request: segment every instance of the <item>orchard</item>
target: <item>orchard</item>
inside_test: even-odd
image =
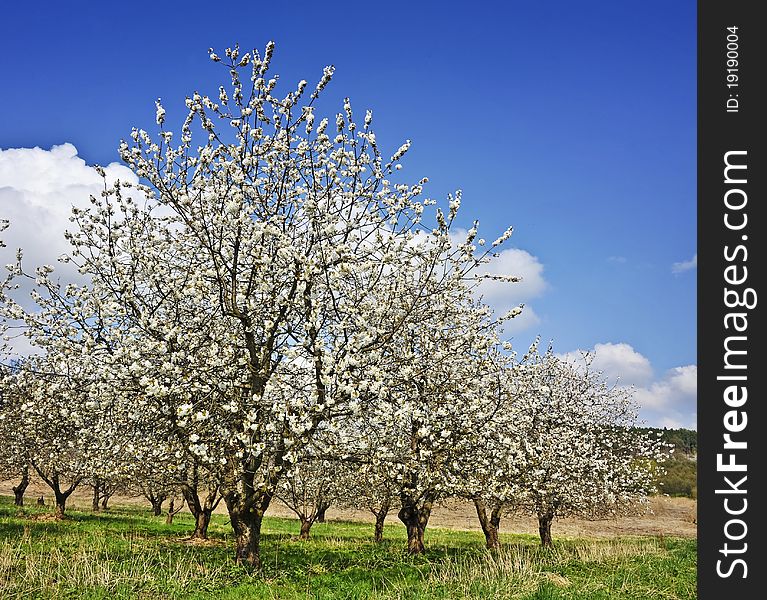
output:
[[[589,365],[568,362],[534,345],[518,354],[504,337],[504,325],[524,310],[522,306],[497,316],[477,291],[487,277],[514,286],[517,276],[487,274],[513,230],[486,244],[475,220],[468,232],[459,232],[460,191],[439,202],[425,195],[427,179],[405,182],[398,172],[411,144],[406,140],[391,154],[374,132],[372,111],[357,112],[347,97],[336,116],[319,116],[315,104],[335,72],[329,65],[313,84],[304,80],[278,93],[278,77],[270,71],[274,43],[261,52],[231,48],[209,57],[229,74],[215,97],[194,93],[178,104],[157,103],[154,132],[137,128],[119,147],[120,156],[140,183],[105,179],[102,193],[85,209],[73,209],[68,237],[70,251],[59,260],[75,267],[79,278],[63,282],[52,265],[26,265],[23,249],[7,248],[12,257],[0,286],[0,325],[4,335],[0,395],[0,475],[15,482],[16,503],[21,505],[30,476],[37,477],[53,492],[56,517],[65,518],[67,500],[78,486],[93,486],[95,510],[117,492],[145,497],[159,516],[167,499],[174,500],[168,519],[185,503],[195,517],[194,537],[205,539],[211,514],[219,505],[227,507],[237,562],[259,569],[261,528],[266,510],[278,499],[297,514],[304,539],[329,506],[366,507],[376,516],[375,539],[381,541],[385,516],[394,512],[407,530],[407,552],[424,553],[424,535],[434,505],[455,497],[474,503],[489,549],[499,548],[498,530],[505,515],[522,511],[538,518],[541,544],[552,545],[551,524],[556,517],[575,515],[598,518],[642,510],[668,449],[655,437],[635,431],[636,416],[630,390],[613,385]],[[21,335],[34,351],[19,355],[12,342]],[[174,118],[181,124],[176,132],[166,126]]]

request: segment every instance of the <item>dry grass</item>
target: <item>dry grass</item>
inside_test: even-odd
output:
[[[27,536],[15,543],[0,544],[0,589],[4,589],[4,598],[58,597],[62,590],[125,589],[141,589],[162,587],[163,581],[158,581],[158,573],[163,573],[163,580],[183,589],[187,584],[197,580],[203,575],[215,581],[226,571],[224,565],[213,566],[202,556],[193,552],[171,553],[159,546],[152,547],[142,543],[142,552],[124,553],[115,551],[112,541],[105,538],[91,538],[88,545],[62,548],[38,539],[36,545],[44,544],[48,547],[44,553],[31,546]],[[11,586],[2,585],[13,582]]]
[[[601,565],[622,564],[664,554],[666,550],[657,539],[609,540],[573,543],[544,550],[519,545],[506,547],[497,552],[489,552],[483,555],[467,555],[454,558],[431,570],[426,577],[427,587],[459,589],[465,598],[477,597],[477,589],[492,590],[492,598],[507,599],[527,598],[543,587],[570,588],[574,583],[563,573],[570,564],[597,564]]]

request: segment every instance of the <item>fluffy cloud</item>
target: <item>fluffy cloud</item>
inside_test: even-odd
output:
[[[516,248],[510,248],[500,252],[498,257],[489,264],[485,272],[494,275],[503,275],[520,277],[521,281],[513,283],[489,280],[484,280],[479,287],[478,293],[482,296],[483,300],[492,307],[496,314],[501,315],[521,304],[525,304],[522,313],[512,320],[504,325],[504,329],[507,334],[514,334],[518,332],[531,329],[540,323],[540,319],[530,304],[530,300],[538,297],[547,289],[548,285],[543,276],[543,266],[537,258],[524,250]]]
[[[679,274],[687,271],[692,270],[697,268],[697,252],[690,260],[686,261],[677,262],[673,263],[671,269],[673,274]]]
[[[509,248],[499,252],[498,256],[478,270],[484,274],[520,277],[521,281],[514,283],[484,279],[477,289],[477,295],[492,308],[496,315],[502,315],[521,304],[525,304],[522,313],[504,325],[505,334],[514,334],[521,331],[533,329],[541,321],[528,301],[541,295],[548,289],[548,284],[543,275],[544,266],[535,256],[524,250],[517,248]],[[456,229],[450,235],[455,246],[465,241],[467,232],[463,229]]]
[[[542,321],[531,305],[526,304],[519,315],[503,324],[503,329],[504,335],[511,336],[523,331],[528,331],[532,330]],[[518,305],[513,303],[510,308]],[[501,314],[498,310],[496,314]]]
[[[543,266],[536,257],[524,250],[516,248],[510,248],[500,252],[498,257],[488,264],[484,272],[494,275],[511,275],[521,277],[521,281],[513,284],[497,281],[487,280],[482,283],[480,290],[486,302],[496,308],[507,310],[518,304],[539,296],[546,290],[547,284],[543,276]]]
[[[71,264],[57,263],[58,258],[71,249],[63,234],[71,224],[69,220],[73,206],[82,207],[89,205],[90,195],[98,196],[104,188],[104,181],[94,168],[77,155],[77,150],[72,144],[66,143],[45,150],[38,147],[0,150],[0,220],[8,220],[11,225],[1,234],[6,247],[0,249],[0,266],[15,262],[17,249],[23,249],[25,270],[32,273],[36,267],[47,264],[54,266],[62,281],[77,281],[82,277]],[[127,167],[114,163],[105,168],[108,184],[118,179],[135,183],[139,180]],[[16,336],[11,343],[14,350],[21,354],[27,354],[32,350],[26,339]],[[21,304],[29,305],[29,287],[26,283],[18,292],[17,299]]]
[[[492,307],[496,314],[501,315],[521,304],[525,304],[522,313],[504,325],[505,333],[511,335],[534,327],[541,321],[528,301],[539,296],[547,289],[548,285],[543,276],[543,266],[536,257],[524,250],[516,248],[510,248],[500,252],[498,257],[488,264],[484,272],[494,275],[503,275],[520,277],[521,281],[513,283],[489,280],[484,280],[479,287],[478,291],[484,301]]]
[[[641,408],[641,416],[650,424],[675,428],[681,427],[696,428],[697,376],[697,365],[686,365],[671,369],[659,380],[653,382],[650,386],[636,389],[635,398]]]
[[[603,372],[609,382],[633,388],[634,399],[640,408],[640,417],[647,425],[674,428],[696,428],[697,378],[697,365],[688,365],[676,367],[666,372],[659,378],[654,377],[652,366],[648,359],[627,343],[604,343],[597,344],[589,351],[593,356],[592,367]],[[564,359],[578,362],[582,359],[583,351],[578,350],[557,355]]]
[[[626,343],[597,343],[590,352],[593,356],[592,368],[603,372],[604,376],[611,382],[618,382],[623,385],[632,385],[639,386],[648,384],[653,378],[653,370],[649,360]],[[578,350],[559,355],[562,358],[575,362],[580,361],[584,351]]]
[[[68,271],[56,262],[58,257],[70,249],[63,235],[70,224],[71,207],[87,207],[91,195],[99,196],[105,184],[94,168],[77,155],[77,150],[72,144],[66,143],[45,150],[38,147],[0,150],[0,218],[10,220],[10,226],[2,236],[8,248],[1,250],[2,264],[13,262],[17,248],[23,248],[25,264],[29,270],[43,264],[51,264],[64,273]],[[136,183],[138,178],[126,167],[113,163],[104,168],[109,182],[119,179]]]

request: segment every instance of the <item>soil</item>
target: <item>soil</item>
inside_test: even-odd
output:
[[[649,506],[650,510],[647,514],[592,521],[578,518],[567,518],[555,519],[551,529],[558,537],[595,537],[648,536],[697,537],[697,502],[691,499],[658,496],[650,498]],[[455,500],[445,502],[435,507],[428,526],[463,530],[480,530],[479,524],[473,504]],[[512,516],[501,519],[501,533],[515,533],[538,534],[538,525],[535,517]],[[326,514],[327,520],[342,520],[375,523],[373,515],[366,511],[330,507]],[[48,506],[52,505],[51,490],[38,482],[32,482],[25,495],[25,504],[34,506],[37,498],[43,495]],[[84,487],[75,491],[68,501],[68,506],[82,510],[91,510],[91,488]],[[141,505],[150,508],[149,502],[141,497],[116,496],[110,499],[110,505]],[[286,507],[275,500],[267,511],[267,515],[292,518],[296,516]],[[0,482],[0,495],[13,496],[12,489],[14,482]],[[387,523],[397,523],[396,510],[392,510],[387,518]],[[225,513],[226,509],[221,502],[215,513]]]
[[[591,537],[648,536],[697,537],[696,510],[696,501],[688,498],[654,497],[649,501],[651,513],[639,516],[631,516],[591,521],[578,518],[555,519],[551,529],[558,537]],[[434,507],[428,526],[462,530],[481,531],[473,503],[450,501]],[[501,533],[522,533],[538,535],[538,523],[536,517],[510,516],[501,520]],[[374,523],[373,515],[364,511],[337,509],[331,507],[325,515],[328,520],[338,519]],[[280,504],[273,503],[267,514],[289,517],[293,516],[290,510]],[[399,522],[394,509],[387,518],[388,523]]]

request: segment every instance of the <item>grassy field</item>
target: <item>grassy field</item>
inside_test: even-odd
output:
[[[484,550],[481,533],[434,528],[426,531],[427,554],[413,558],[404,553],[405,530],[392,515],[382,544],[373,544],[370,524],[334,521],[313,526],[311,541],[299,541],[297,521],[274,517],[265,519],[262,547],[264,570],[256,575],[233,563],[231,531],[225,515],[214,515],[208,544],[191,544],[186,538],[193,528],[190,514],[178,514],[173,526],[137,507],[115,507],[103,514],[71,511],[64,522],[49,521],[47,510],[34,507],[17,510],[8,497],[0,497],[0,598],[145,599],[282,599],[305,598],[337,599],[368,598],[373,599],[464,598],[537,600],[630,598],[639,600],[692,599],[696,597],[696,540],[664,537],[627,537],[616,539],[556,539],[554,549],[542,551],[535,536],[502,534],[503,550],[495,555]]]

